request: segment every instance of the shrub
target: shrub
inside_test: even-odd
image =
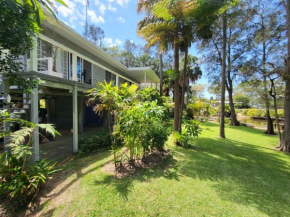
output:
[[[153,133],[151,127],[157,122],[161,122],[163,114],[164,108],[160,106],[159,107],[155,101],[151,102],[145,102],[141,104],[134,106],[122,111],[119,115],[118,123],[116,126],[116,133],[120,135],[120,136],[124,142],[125,147],[129,149],[130,159],[132,161],[140,156],[144,157],[149,148],[155,140],[148,140],[149,135]],[[160,131],[164,131],[159,127],[158,127]],[[163,139],[158,138],[158,141]]]
[[[28,163],[23,162],[23,158],[18,158],[13,156],[7,157],[7,153],[2,153],[0,156],[0,192],[1,198],[3,198],[8,202],[13,205],[14,209],[16,209],[28,205],[28,203],[33,202],[41,187],[51,175],[53,173],[57,171],[54,170],[55,164],[51,164],[49,161],[43,160],[36,164]]]
[[[160,151],[164,149],[165,143],[167,140],[169,133],[167,128],[163,126],[163,124],[158,122],[154,122],[150,127],[150,128],[147,135],[147,141],[149,141],[149,148],[153,150],[158,150]]]
[[[199,122],[195,120],[192,120],[188,121],[184,121],[185,130],[180,134],[179,132],[174,132],[173,134],[173,138],[176,145],[181,146],[185,148],[189,148],[192,147],[193,143],[193,138],[196,137],[197,137],[201,134],[202,130],[199,125]]]
[[[111,140],[109,132],[105,132],[98,135],[90,136],[81,138],[79,142],[80,149],[79,152],[82,153],[88,153],[101,148],[110,147],[111,145]]]
[[[224,120],[225,124],[230,124],[231,123],[231,119],[229,118],[225,118]],[[217,120],[218,123],[220,123],[220,116]]]

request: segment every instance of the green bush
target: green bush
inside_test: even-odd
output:
[[[167,128],[163,126],[163,124],[158,122],[154,122],[150,127],[150,128],[147,135],[147,141],[149,141],[149,147],[146,148],[149,150],[148,148],[155,150],[160,150],[160,151],[164,149],[165,143],[167,140],[169,133]]]
[[[266,110],[264,109],[260,109],[252,108],[250,109],[243,109],[242,111],[242,115],[249,117],[266,117]],[[283,118],[284,116],[284,110],[282,109],[278,109],[278,116],[279,118]],[[275,113],[274,109],[271,109],[270,111],[270,115],[273,119],[275,117]]]
[[[229,118],[225,118],[224,120],[225,124],[230,124],[231,123],[231,119]],[[220,116],[217,120],[218,123],[220,123]]]
[[[88,153],[101,148],[110,147],[111,145],[111,140],[109,132],[105,132],[98,135],[90,136],[81,138],[79,142],[79,148],[80,146],[79,152],[82,153]]]
[[[278,118],[283,118],[284,116],[284,110],[283,109],[279,109],[277,110],[278,116]],[[275,116],[275,110],[270,110],[270,116],[274,118]]]
[[[36,164],[26,163],[25,167],[23,166],[25,162],[23,162],[22,158],[18,158],[13,156],[7,157],[7,153],[2,153],[0,156],[0,195],[2,199],[4,199],[12,205],[14,209],[18,209],[27,205],[31,202],[33,202],[41,187],[46,181],[56,170],[54,170],[55,164],[51,164],[49,161],[43,160]]]
[[[201,134],[202,130],[200,127],[199,122],[195,120],[192,120],[188,121],[184,121],[184,125],[185,129],[181,134],[178,132],[174,132],[173,134],[173,138],[176,145],[181,146],[185,148],[189,148],[193,146],[193,139],[194,137],[198,137]]]

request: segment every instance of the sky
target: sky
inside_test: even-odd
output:
[[[89,0],[88,15],[88,23],[99,27],[104,30],[105,34],[104,43],[108,46],[117,46],[122,47],[125,40],[128,39],[133,41],[137,44],[145,45],[147,43],[137,35],[137,23],[142,19],[143,15],[137,13],[137,0]],[[58,18],[64,22],[69,26],[76,31],[81,34],[84,32],[84,24],[86,20],[86,0],[63,0],[69,7],[65,7],[55,2],[54,2],[57,7]],[[208,82],[204,75],[197,83],[207,84]],[[198,55],[193,45],[189,52],[194,55]],[[204,96],[208,97],[210,96],[207,91]]]

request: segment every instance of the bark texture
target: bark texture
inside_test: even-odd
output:
[[[181,102],[180,108],[179,121],[179,131],[181,134],[182,128],[182,118],[184,106],[184,100],[186,81],[185,82],[186,78],[186,74],[188,55],[188,48],[186,45],[185,50],[184,65],[184,69],[182,81],[182,85]]]
[[[162,52],[160,52],[159,61],[159,66],[160,80],[160,96],[163,96],[163,69],[162,71],[163,65],[162,56]]]
[[[286,65],[284,74],[283,78],[286,83],[285,91],[284,108],[284,128],[282,141],[281,141],[279,149],[285,152],[290,152],[290,0],[287,0],[287,2],[285,6],[286,10],[286,22],[288,45],[288,55],[285,62]]]
[[[179,130],[179,116],[180,106],[180,102],[179,77],[179,42],[178,33],[175,33],[174,40],[174,68],[175,72],[177,75],[175,80],[174,81],[174,130],[175,132]]]
[[[223,41],[222,66],[222,76],[221,95],[221,102],[220,121],[220,132],[219,137],[221,138],[225,138],[224,120],[225,112],[225,91],[226,73],[226,51],[227,33],[226,34],[227,26],[227,19],[226,14],[223,14]]]

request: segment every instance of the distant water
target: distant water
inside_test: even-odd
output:
[[[240,121],[242,123],[250,124],[254,125],[255,128],[266,129],[267,129],[267,121],[265,120],[260,120],[252,119],[248,117],[244,117],[238,116],[237,119],[238,117],[238,121]],[[274,126],[275,131],[276,129],[275,124],[276,122],[277,121],[273,120]],[[280,128],[281,130],[281,126],[280,124]]]
[[[255,128],[266,129],[267,129],[267,122],[263,120],[254,120],[247,117],[246,118],[242,118],[238,117],[238,121],[240,121],[242,123],[250,124],[254,125]]]

